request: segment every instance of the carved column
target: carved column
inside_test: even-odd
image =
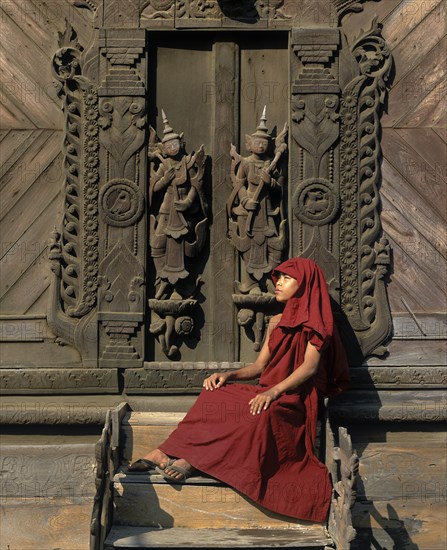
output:
[[[210,294],[210,307],[206,327],[205,337],[208,341],[210,357],[218,357],[227,361],[236,359],[238,333],[237,326],[234,320],[232,296],[236,265],[236,254],[227,238],[227,225],[226,202],[232,186],[230,177],[231,159],[229,155],[230,145],[238,142],[238,101],[239,47],[233,42],[215,42],[213,49],[215,70],[214,75],[215,92],[213,96],[214,119],[213,121],[214,133],[212,175],[213,183],[213,224],[211,234],[211,246],[210,269],[214,283],[214,290]]]
[[[98,298],[99,365],[125,368],[142,365],[144,358],[144,329],[143,320],[145,305],[146,224],[143,214],[146,207],[146,161],[141,150],[146,139],[146,89],[145,30],[109,28],[100,30],[100,74],[104,76],[98,92],[99,99],[100,183],[98,202],[100,216],[99,234],[103,236],[99,244],[99,276],[100,286]],[[111,23],[111,15],[105,12],[105,21]]]
[[[323,28],[321,29],[292,29],[292,45],[294,54],[300,63],[292,82],[292,130],[293,142],[291,173],[291,195],[292,213],[291,224],[293,256],[303,256],[312,258],[323,267],[333,297],[337,297],[336,290],[339,285],[337,263],[338,251],[336,229],[333,222],[339,211],[338,182],[338,174],[334,152],[339,132],[338,112],[339,100],[338,66],[336,54],[340,43],[340,29]]]

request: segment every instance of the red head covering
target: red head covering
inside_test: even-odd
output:
[[[279,351],[280,346],[284,350],[290,349],[297,345],[300,333],[306,333],[306,340],[322,352],[319,369],[315,379],[315,383],[322,395],[333,396],[347,389],[349,381],[349,368],[344,348],[337,329],[334,323],[328,288],[322,270],[312,260],[304,258],[292,258],[277,266],[272,273],[272,280],[276,283],[280,273],[284,273],[296,279],[299,285],[298,290],[287,302],[277,327],[279,332],[273,331],[271,337],[272,350],[276,345],[280,355],[286,351]]]
[[[331,337],[333,332],[333,317],[327,285],[322,270],[312,260],[305,258],[292,258],[277,266],[272,273],[272,278],[275,284],[281,272],[296,279],[299,285],[297,292],[287,302],[278,326],[293,328],[300,326],[306,327],[315,333],[311,343],[319,349],[324,348]]]

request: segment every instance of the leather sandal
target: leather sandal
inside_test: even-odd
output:
[[[140,458],[129,466],[127,467],[127,471],[131,473],[143,473],[147,472],[154,469],[157,473],[162,474],[163,470],[158,464],[148,459]],[[142,467],[135,468],[133,467],[137,465],[141,465]]]
[[[167,464],[165,469],[170,469],[175,471],[179,473],[183,476],[182,478],[174,477],[170,475],[163,470],[160,469],[159,473],[168,481],[175,483],[183,483],[189,478],[193,476],[196,471],[195,467],[185,468],[179,466],[174,465],[174,462],[179,459],[174,458],[169,460]]]

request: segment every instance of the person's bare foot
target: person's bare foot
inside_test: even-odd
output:
[[[155,449],[144,456],[140,459],[132,463],[128,468],[131,471],[146,471],[152,468],[152,465],[158,466],[160,469],[164,470],[168,462],[169,458],[166,454],[159,449]]]
[[[184,459],[179,458],[169,465],[164,468],[163,473],[167,475],[170,478],[177,481],[182,481],[187,478],[192,476],[196,470],[193,466]]]

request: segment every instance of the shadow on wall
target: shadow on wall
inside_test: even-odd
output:
[[[374,385],[372,378],[368,374],[368,380],[362,378],[362,383],[368,387],[368,391],[347,392],[329,402],[338,422],[346,426],[351,436],[354,448],[359,456],[360,468],[357,478],[357,497],[352,512],[352,521],[357,533],[351,544],[351,550],[419,550],[419,546],[412,541],[408,528],[408,522],[400,518],[394,505],[402,498],[396,494],[390,479],[386,456],[379,450],[376,455],[371,449],[371,444],[377,444],[378,449],[386,450],[387,434],[393,427],[379,418],[379,412],[382,407],[380,396]],[[371,497],[371,492],[375,490],[383,491],[381,499]],[[376,479],[374,479],[374,470],[366,463],[372,460],[376,465]],[[386,505],[386,514],[383,512]],[[396,476],[400,479],[397,471]],[[364,461],[362,466],[362,456]]]
[[[259,21],[260,15],[258,11],[254,0],[239,0],[238,2],[234,2],[234,0],[218,0],[218,3],[224,15],[229,18],[235,20],[246,23],[255,23]]]

